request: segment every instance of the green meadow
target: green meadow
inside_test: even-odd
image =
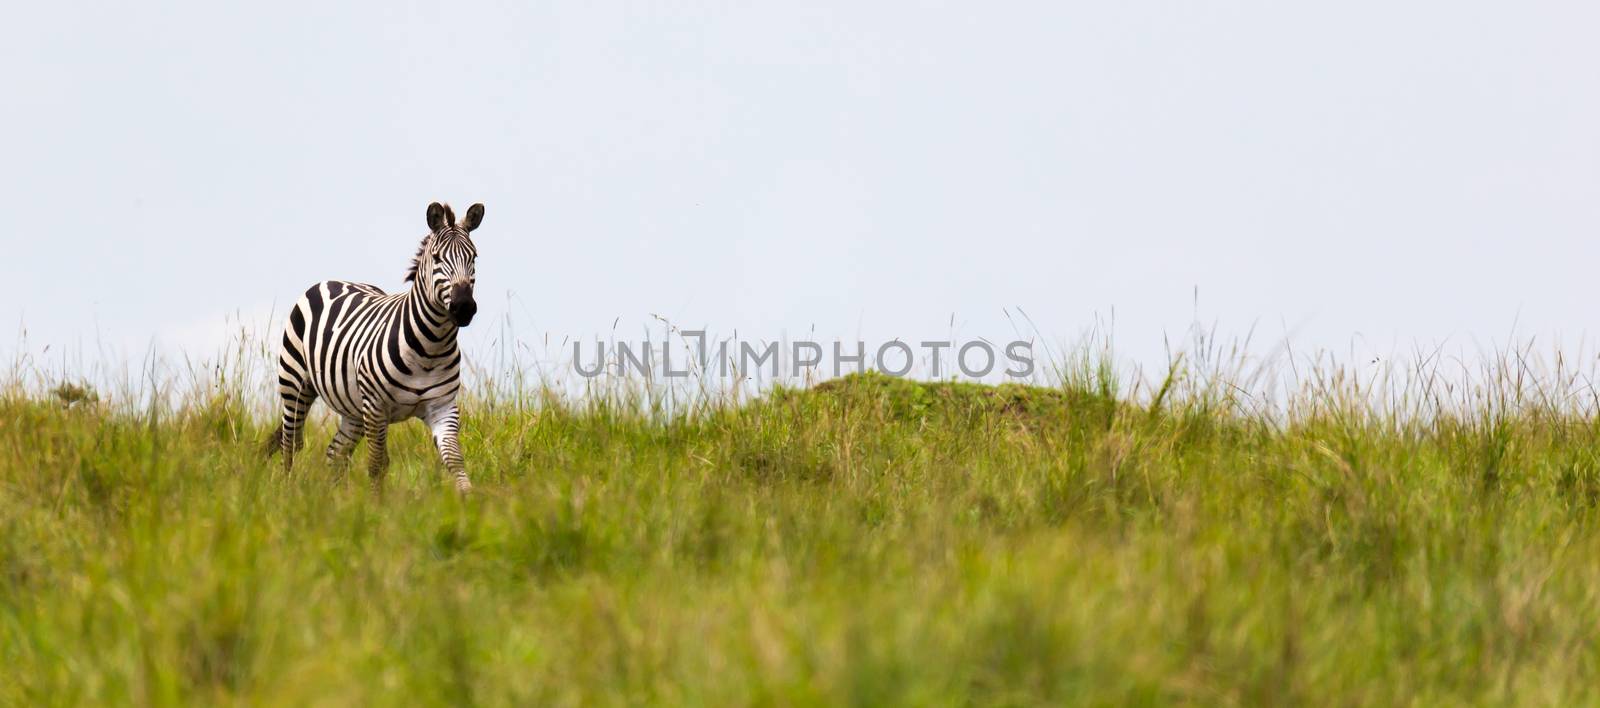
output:
[[[924,383],[867,374],[749,397],[714,397],[666,410],[646,397],[480,389],[466,402],[463,441],[476,489],[464,498],[451,491],[420,423],[397,426],[389,437],[394,463],[381,495],[368,490],[360,450],[348,477],[339,480],[320,458],[333,426],[319,414],[293,475],[260,452],[273,423],[238,381],[148,406],[76,386],[13,384],[0,398],[0,704],[523,705],[1290,705],[1591,704],[1600,702],[1600,430],[1584,377],[1529,371],[1514,352],[1465,382],[1443,383],[1423,363],[1376,382],[1331,367],[1302,377],[1270,405],[1216,368],[1180,362],[1147,385],[1129,387],[1094,365],[1048,386]]]

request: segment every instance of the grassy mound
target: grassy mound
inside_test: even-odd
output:
[[[859,373],[823,382],[809,389],[782,389],[772,397],[779,404],[796,401],[801,405],[819,405],[867,409],[874,418],[903,422],[912,421],[936,425],[1002,419],[1014,421],[1036,429],[1057,428],[1078,420],[1108,421],[1120,406],[1115,400],[1087,392],[1010,383],[995,385],[961,382],[928,382],[888,376],[880,373]]]

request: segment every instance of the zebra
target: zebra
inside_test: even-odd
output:
[[[426,217],[428,228],[405,275],[408,290],[390,295],[374,285],[333,280],[319,283],[307,289],[288,314],[278,365],[278,389],[282,404],[282,417],[274,451],[282,451],[284,473],[291,471],[295,453],[304,446],[303,430],[309,407],[319,396],[341,417],[337,431],[326,451],[326,458],[341,475],[356,444],[365,436],[369,444],[368,473],[374,490],[380,489],[389,462],[386,446],[387,426],[415,417],[424,421],[431,429],[437,451],[460,493],[472,489],[459,443],[460,416],[456,400],[460,385],[461,353],[457,345],[457,330],[470,324],[477,310],[474,296],[476,250],[470,235],[482,223],[484,205],[473,204],[459,224],[451,207],[436,202],[427,206]]]

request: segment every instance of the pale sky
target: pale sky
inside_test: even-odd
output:
[[[432,200],[488,207],[478,240],[480,318],[469,353],[506,317],[527,341],[641,330],[658,313],[681,325],[758,338],[928,339],[948,335],[952,316],[964,336],[1010,337],[1007,309],[1023,308],[1046,340],[1069,340],[1113,316],[1117,351],[1135,361],[1160,361],[1163,337],[1181,337],[1197,316],[1221,334],[1335,350],[1503,340],[1512,332],[1575,344],[1600,325],[1592,290],[1600,237],[1600,8],[1594,2],[1118,2],[1090,3],[687,3],[443,4],[339,3],[15,4],[0,61],[8,109],[0,113],[0,207],[6,215],[2,323],[29,331],[28,346],[211,349],[231,312],[263,321],[317,280],[340,277],[397,289]]]

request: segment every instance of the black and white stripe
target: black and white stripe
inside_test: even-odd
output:
[[[471,489],[458,440],[460,414],[455,400],[460,387],[461,354],[457,345],[457,330],[468,325],[477,311],[473,295],[476,251],[469,234],[481,224],[483,205],[473,204],[459,225],[450,207],[433,202],[427,210],[428,235],[424,237],[406,277],[411,287],[403,293],[387,294],[374,285],[327,280],[308,289],[291,310],[283,337],[277,377],[283,408],[278,442],[287,472],[292,466],[294,453],[303,446],[303,430],[309,406],[320,396],[342,419],[326,454],[330,462],[342,468],[362,436],[369,441],[369,476],[378,487],[387,468],[386,436],[388,425],[416,417],[430,426],[439,454],[461,492]]]

